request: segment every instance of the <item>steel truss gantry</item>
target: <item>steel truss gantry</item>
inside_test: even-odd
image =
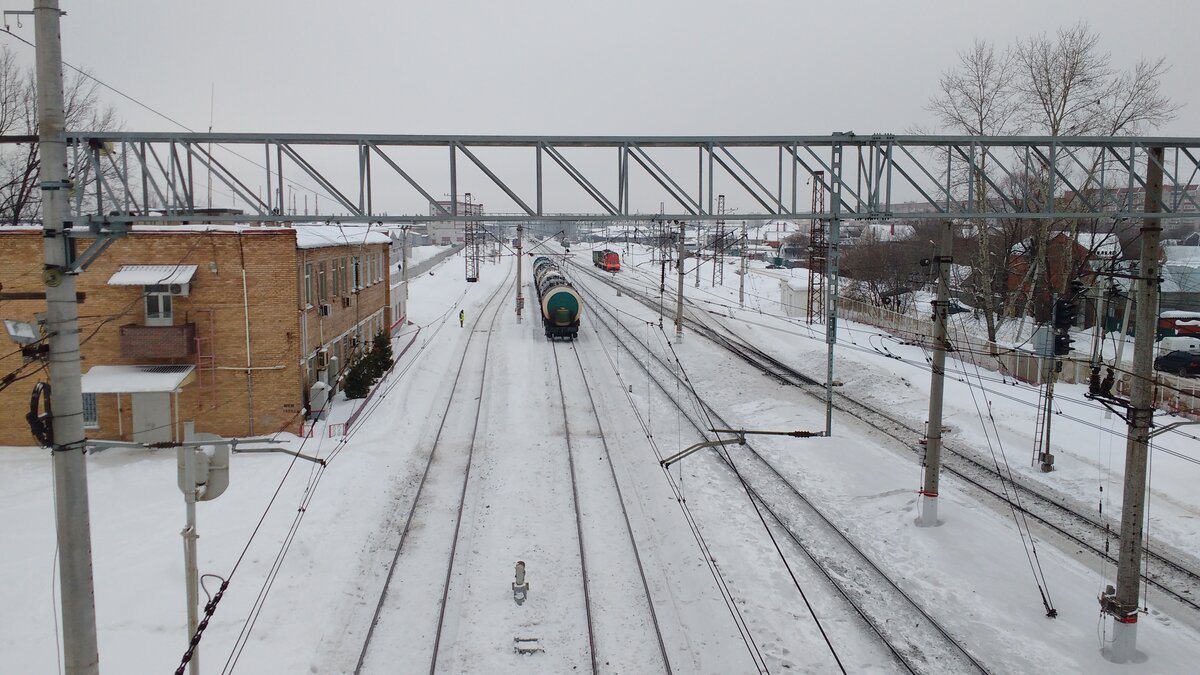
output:
[[[838,133],[827,136],[634,137],[566,136],[468,136],[68,132],[70,175],[74,177],[70,217],[74,225],[181,222],[292,222],[297,220],[382,223],[471,220],[456,207],[465,191],[486,197],[489,204],[511,204],[486,214],[486,221],[536,221],[721,220],[716,195],[725,194],[743,219],[789,218],[844,219],[996,218],[1016,216],[1035,219],[1099,218],[1139,219],[1145,216],[1141,195],[1150,148],[1165,148],[1163,217],[1200,219],[1197,191],[1188,189],[1200,172],[1200,138],[1024,137],[929,136]],[[303,218],[287,200],[298,189],[333,207]],[[197,201],[212,185],[245,214],[202,208]],[[812,181],[832,199],[821,213],[811,213],[807,199]],[[450,208],[427,209],[439,201],[433,194],[448,194]],[[563,192],[573,193],[575,202],[565,203]]]

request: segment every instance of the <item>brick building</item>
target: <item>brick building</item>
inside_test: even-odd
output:
[[[338,375],[354,352],[392,324],[387,266],[390,237],[364,228],[317,226],[274,227],[193,225],[173,227],[136,227],[131,234],[116,240],[78,279],[85,422],[88,437],[149,442],[182,438],[185,427],[228,436],[244,436],[297,428],[312,386],[318,379],[336,387]],[[0,228],[0,312],[2,319],[33,321],[45,308],[45,300],[10,299],[14,294],[43,292],[40,275],[44,252],[40,228]],[[0,405],[5,411],[26,411],[33,382],[49,377],[44,373],[0,390]],[[22,414],[0,416],[0,445],[27,445],[33,442]],[[23,357],[6,348],[0,352],[0,376],[18,369]]]

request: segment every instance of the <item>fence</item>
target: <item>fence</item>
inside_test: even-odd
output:
[[[410,263],[409,276],[410,279],[417,277],[429,271],[449,257],[462,250],[463,245],[455,245],[445,251],[439,253],[430,258],[421,261],[416,263]]]
[[[952,323],[947,328],[947,336],[953,350],[947,355],[966,365],[1001,373],[1030,384],[1039,385],[1043,382],[1045,374],[1042,358],[1032,352],[1001,345],[969,333]],[[876,326],[906,342],[931,347],[933,343],[933,321],[875,306],[841,296],[838,301],[838,318]],[[1157,407],[1194,419],[1200,419],[1200,386],[1195,379],[1154,372],[1154,400]],[[1062,369],[1056,381],[1071,384],[1088,382],[1091,375],[1091,362],[1084,360],[1075,360],[1069,355],[1062,359]],[[785,281],[781,285],[781,303],[789,316],[803,316],[807,290],[792,290]],[[1129,396],[1133,374],[1129,371],[1117,369],[1113,392],[1121,396]]]

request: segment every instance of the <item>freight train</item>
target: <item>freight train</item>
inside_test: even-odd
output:
[[[580,297],[554,261],[545,256],[539,256],[533,260],[534,282],[542,315],[546,338],[552,339],[557,338],[574,339],[578,336],[582,306]]]
[[[593,251],[592,257],[594,265],[602,270],[615,272],[620,270],[620,260],[619,256],[615,251],[607,250]]]

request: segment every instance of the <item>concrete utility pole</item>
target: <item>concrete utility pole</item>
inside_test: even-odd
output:
[[[517,234],[516,239],[517,274],[516,295],[516,311],[518,322],[522,322],[522,314],[524,301],[523,294],[522,270],[523,256],[522,250],[523,238],[523,223],[518,222],[516,230]]]
[[[1050,472],[1054,470],[1054,458],[1051,445],[1051,431],[1053,415],[1054,388],[1056,381],[1059,361],[1052,338],[1051,354],[1043,358],[1045,385],[1046,389],[1044,409],[1040,411],[1043,421],[1042,436],[1034,441],[1040,446],[1041,451],[1035,459],[1038,463],[1042,472]],[[1051,296],[1051,304],[1052,310],[1051,325],[1057,329],[1059,320],[1057,314],[1059,305],[1057,292],[1053,292]]]
[[[90,525],[81,389],[80,348],[75,277],[70,271],[70,243],[64,228],[69,188],[67,179],[59,5],[57,0],[35,0],[36,66],[41,190],[43,201],[44,255],[45,268],[42,275],[46,288],[53,439],[51,443],[55,486],[57,536],[60,555],[61,612],[65,671],[68,675],[94,674],[99,673],[91,554]]]
[[[831,181],[830,200],[830,214],[828,233],[828,248],[824,274],[827,295],[824,307],[827,313],[826,322],[827,362],[826,397],[826,420],[825,433],[827,437],[832,435],[832,406],[834,378],[834,352],[837,336],[838,291],[839,287],[838,280],[840,236],[840,214],[842,201],[840,197],[842,182],[836,179]],[[843,148],[840,143],[835,143],[831,148],[831,157],[830,164],[832,177],[840,176]]]
[[[684,268],[684,261],[686,256],[685,237],[686,224],[680,221],[678,251],[678,285],[676,315],[675,319],[676,339],[681,341],[683,334],[683,304],[684,282],[685,271]]]
[[[181,447],[177,449],[180,462],[183,466],[180,487],[184,495],[186,520],[184,529],[181,533],[184,545],[187,613],[188,625],[187,644],[196,633],[199,625],[199,576],[197,558],[197,549],[196,506],[198,487],[195,447]],[[189,664],[190,675],[200,675],[198,644],[194,649]]]
[[[947,335],[946,325],[949,303],[949,272],[952,259],[953,225],[948,219],[944,224],[938,255],[935,260],[938,268],[937,299],[932,303],[934,312],[933,359],[924,464],[924,476],[921,491],[921,510],[917,525],[923,527],[930,527],[938,525],[938,511],[937,504],[940,468],[940,456],[942,441],[942,417]]]
[[[1100,597],[1101,607],[1114,619],[1112,648],[1106,655],[1112,662],[1123,663],[1135,660],[1144,516],[1147,475],[1148,444],[1154,409],[1153,398],[1154,379],[1152,366],[1159,293],[1161,220],[1159,215],[1146,216],[1141,232],[1141,246],[1135,320],[1136,331],[1133,360],[1133,374],[1130,400],[1117,584],[1114,594],[1111,585]],[[1156,214],[1161,211],[1164,152],[1162,148],[1151,148],[1148,157],[1144,212]]]

